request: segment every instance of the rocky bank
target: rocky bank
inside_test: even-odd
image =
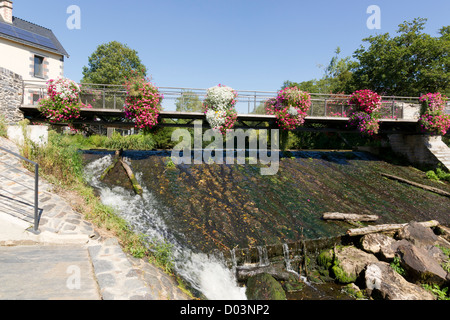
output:
[[[372,233],[360,236],[346,236],[345,245],[338,244],[331,248],[323,250],[312,260],[307,262],[311,267],[308,273],[308,279],[312,281],[320,279],[325,279],[345,285],[347,290],[355,297],[366,299],[405,300],[435,300],[439,298],[448,298],[444,288],[448,288],[450,284],[450,229],[441,225],[427,227],[417,222],[410,222],[399,229],[388,232],[382,232]],[[271,296],[266,290],[263,296],[253,295],[252,283],[256,283],[260,286],[264,285],[259,272],[255,272],[247,280],[248,292],[252,293],[248,299],[261,299],[285,297],[274,291]],[[285,290],[293,283],[284,278],[282,283]],[[435,292],[425,289],[425,287],[439,290],[441,296]],[[276,273],[271,272],[271,276],[276,277]],[[256,282],[254,277],[258,277]]]

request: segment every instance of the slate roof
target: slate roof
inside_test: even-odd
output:
[[[50,29],[49,29],[13,16],[13,20],[12,24],[7,23],[0,17],[0,37],[16,41],[21,43],[52,52],[58,53],[67,57],[70,55],[67,52]]]

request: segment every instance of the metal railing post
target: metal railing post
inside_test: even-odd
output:
[[[34,207],[35,205],[34,212],[34,232],[38,232],[39,222],[39,210],[38,205],[39,199],[38,201],[39,185],[39,166],[36,162],[35,165],[35,188]]]

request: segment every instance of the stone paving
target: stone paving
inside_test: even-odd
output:
[[[39,211],[41,215],[38,235],[24,229],[31,230],[34,220],[34,175],[24,168],[19,159],[5,152],[0,149],[0,299],[73,299],[134,300],[138,299],[151,300],[186,300],[190,298],[178,288],[176,280],[144,260],[131,257],[123,251],[116,238],[103,238],[93,225],[82,218],[81,214],[75,212],[65,200],[52,192],[52,186],[41,178],[39,182]],[[0,136],[0,146],[18,154],[19,152],[15,144]]]

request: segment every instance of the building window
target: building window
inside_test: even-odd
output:
[[[38,94],[34,93],[32,96],[33,101],[32,104],[33,105],[38,105],[38,103],[40,99],[40,94]]]
[[[34,76],[36,77],[43,78],[44,76],[44,58],[40,56],[36,56],[35,54],[34,59]]]

